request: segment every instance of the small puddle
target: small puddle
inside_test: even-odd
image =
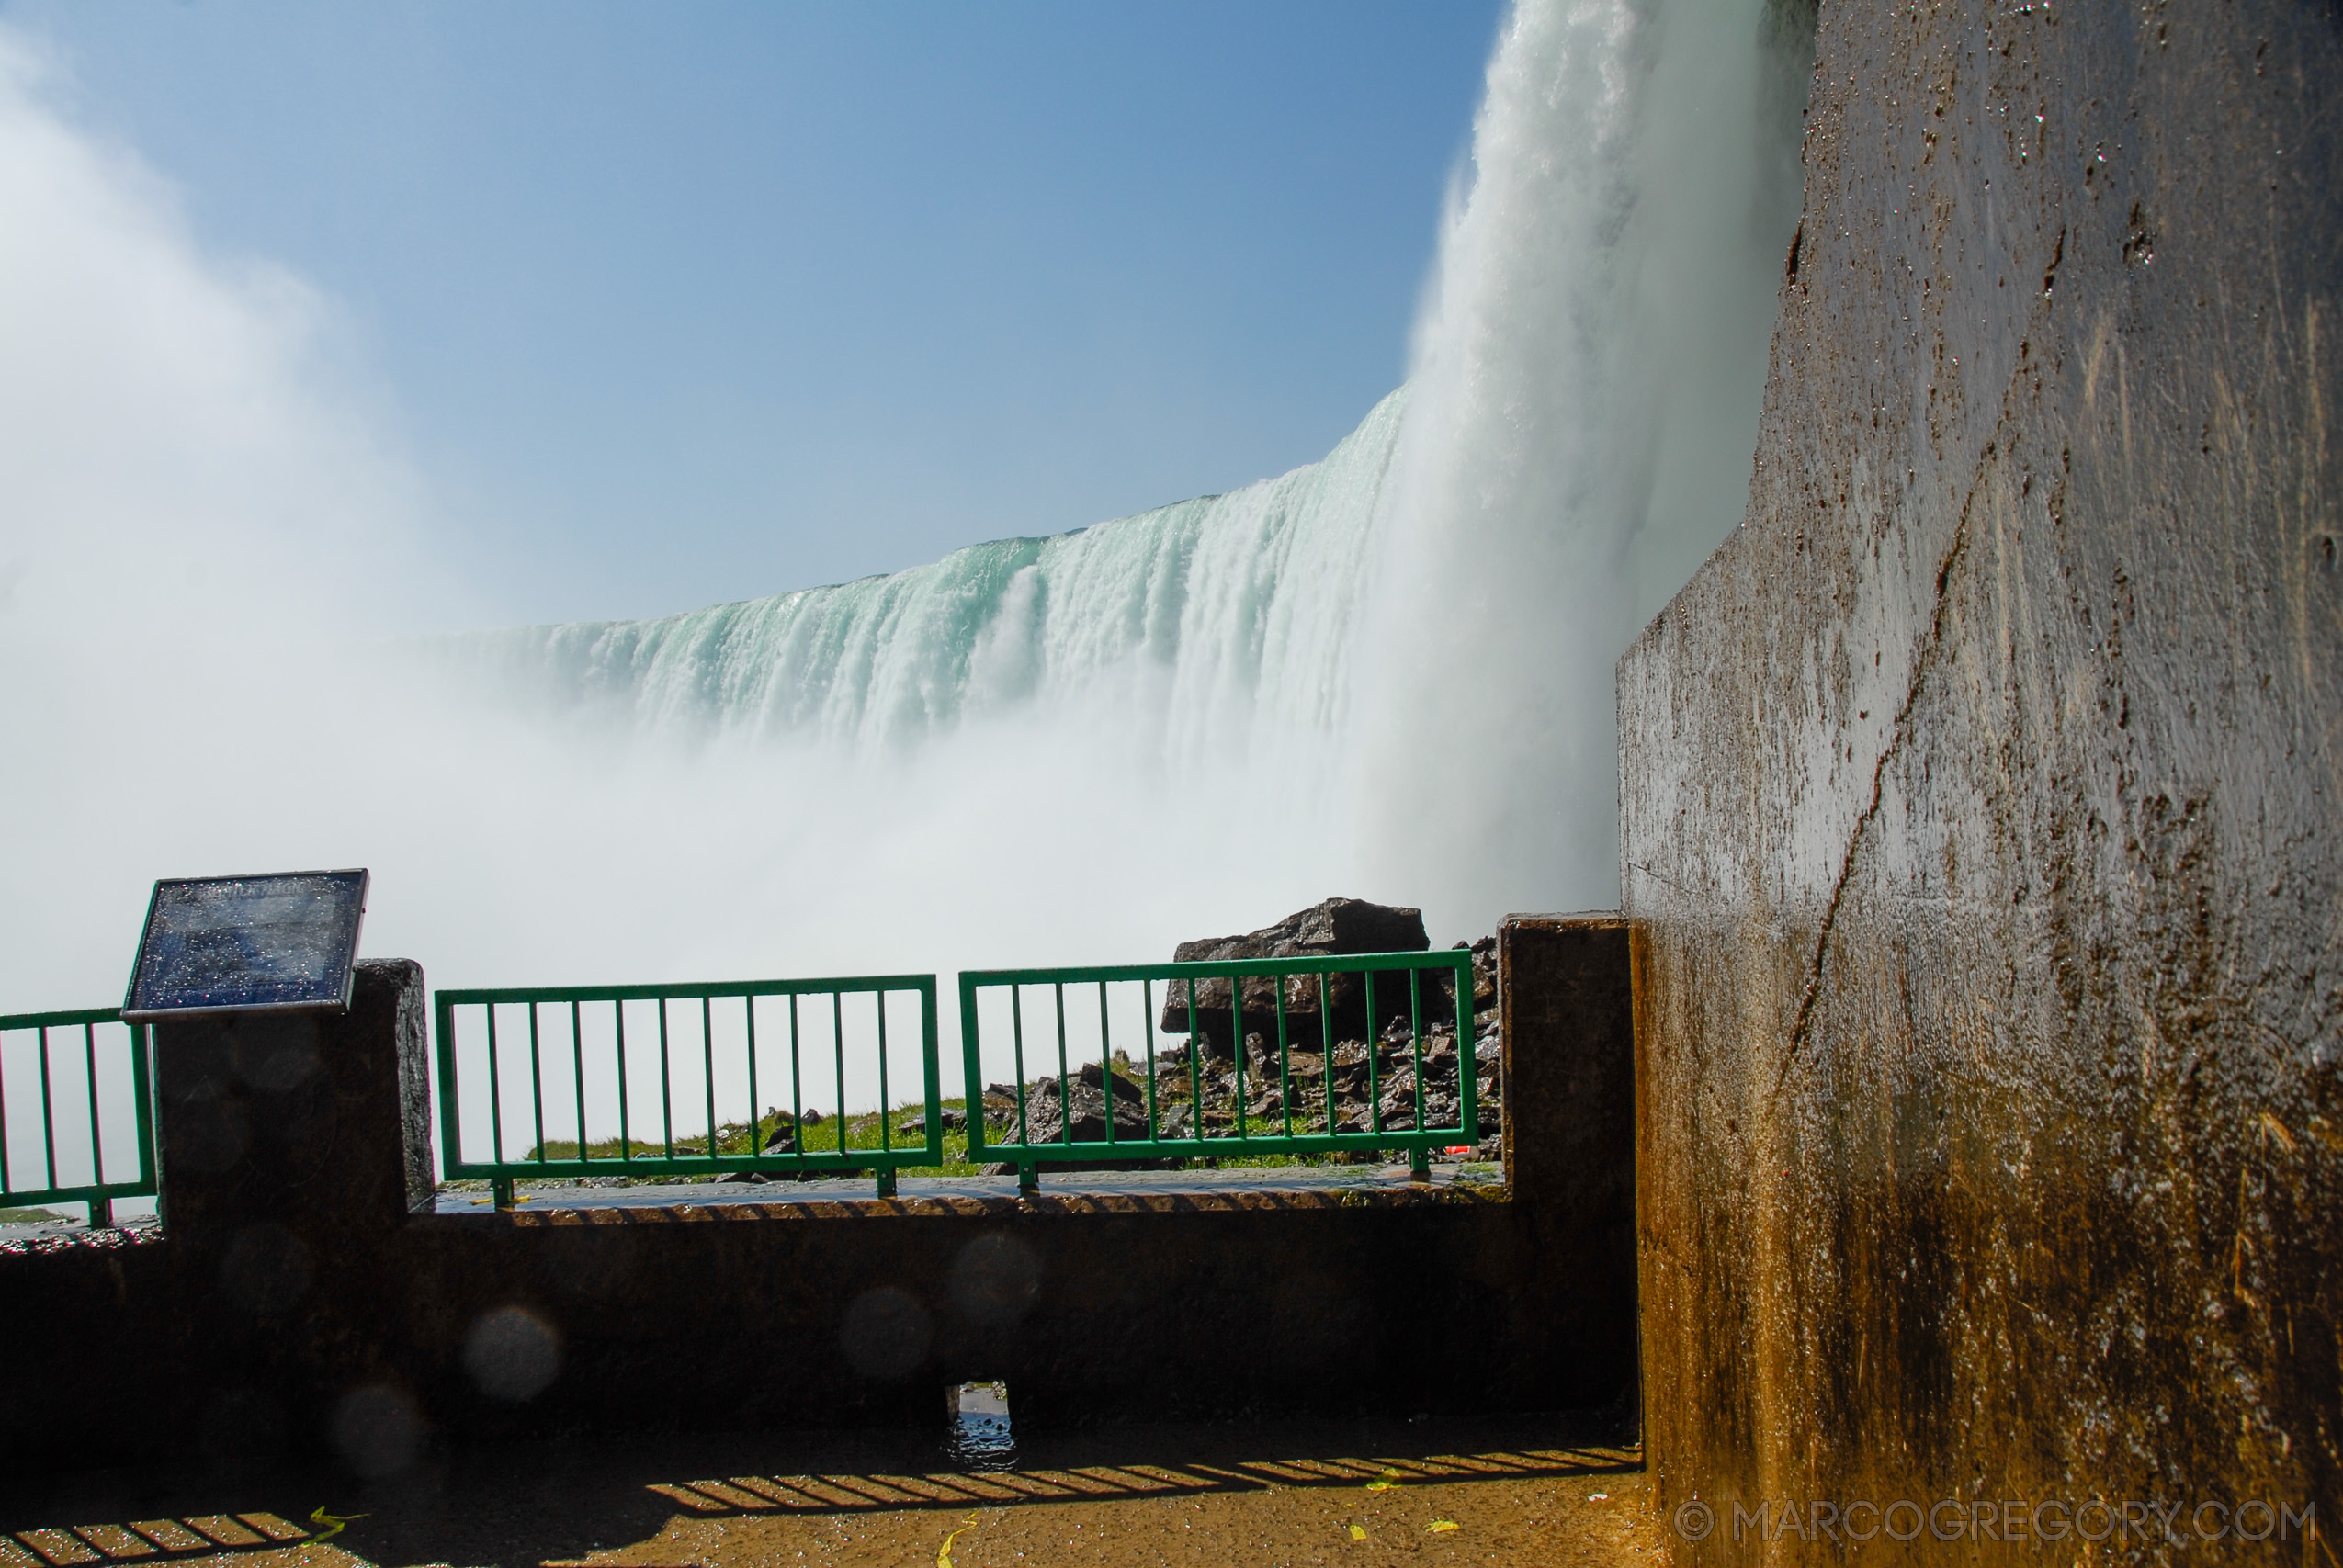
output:
[[[961,1383],[947,1390],[947,1409],[952,1425],[946,1444],[954,1462],[968,1472],[1013,1470],[1017,1458],[1004,1382]]]

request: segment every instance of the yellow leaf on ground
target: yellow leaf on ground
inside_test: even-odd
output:
[[[1439,1519],[1433,1521],[1427,1529],[1427,1533],[1442,1533],[1454,1531],[1460,1528],[1454,1520]]]
[[[315,1540],[321,1542],[331,1539],[343,1531],[350,1520],[367,1517],[363,1515],[345,1516],[330,1515],[321,1505],[310,1517],[311,1523],[329,1527],[314,1537]]]
[[[972,1512],[959,1528],[949,1533],[939,1549],[936,1559],[937,1568],[956,1568],[950,1551],[959,1536],[974,1526],[979,1516]]]

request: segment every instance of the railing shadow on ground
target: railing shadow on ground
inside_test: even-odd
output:
[[[1219,1464],[1192,1461],[1169,1464],[1146,1461],[953,1472],[741,1476],[651,1483],[648,1489],[696,1514],[767,1513],[826,1514],[1189,1496],[1273,1489],[1345,1488],[1532,1479],[1637,1471],[1641,1463],[1606,1449],[1573,1447],[1411,1458],[1383,1453],[1373,1458],[1262,1460]]]
[[[563,1560],[653,1537],[673,1518],[855,1515],[1169,1498],[1308,1488],[1354,1490],[1639,1473],[1643,1463],[1618,1416],[1608,1412],[1472,1420],[1264,1422],[1240,1425],[1128,1425],[1047,1433],[1024,1443],[1006,1468],[956,1468],[950,1439],[940,1432],[699,1434],[450,1445],[424,1454],[398,1474],[361,1481],[335,1465],[295,1460],[123,1470],[45,1478],[37,1496],[0,1491],[0,1556],[22,1568],[135,1558],[148,1562],[282,1545],[287,1523],[373,1562],[506,1562]],[[224,1542],[182,1531],[167,1540],[88,1519],[231,1521],[266,1518],[277,1539]]]

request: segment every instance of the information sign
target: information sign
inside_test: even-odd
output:
[[[349,1004],[357,944],[368,881],[366,869],[158,880],[153,895],[122,1016],[132,1023],[195,1014],[256,1011],[343,1011]]]

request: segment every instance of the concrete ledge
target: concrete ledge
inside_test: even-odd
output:
[[[531,1216],[589,1215],[609,1211],[645,1224],[649,1213],[702,1213],[727,1219],[805,1217],[809,1211],[824,1216],[864,1217],[1068,1213],[1185,1213],[1202,1210],[1305,1209],[1434,1201],[1504,1201],[1510,1197],[1500,1171],[1435,1167],[1430,1181],[1414,1182],[1405,1166],[1383,1168],[1241,1168],[1221,1170],[1081,1175],[1050,1180],[1038,1194],[1020,1195],[1015,1177],[901,1178],[897,1198],[878,1198],[868,1180],[686,1184],[583,1189],[554,1185],[523,1190],[511,1217],[526,1224]],[[476,1217],[490,1211],[488,1195],[442,1190],[432,1212],[436,1217]]]

